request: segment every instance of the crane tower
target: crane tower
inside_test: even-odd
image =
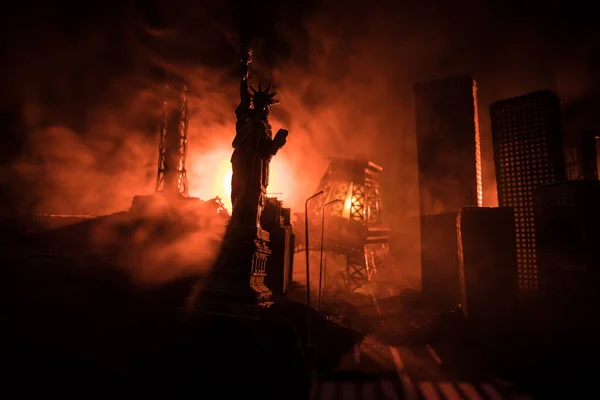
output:
[[[186,167],[187,149],[187,140],[189,120],[188,111],[187,88],[185,84],[176,85],[166,84],[164,90],[163,112],[160,133],[158,167],[155,191],[188,198],[188,188]]]

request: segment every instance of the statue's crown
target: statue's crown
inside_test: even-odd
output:
[[[259,82],[258,90],[250,86],[252,93],[252,98],[254,105],[260,107],[265,106],[269,106],[280,103],[278,100],[273,97],[278,93],[276,92],[270,92],[271,87],[269,86],[264,90]]]

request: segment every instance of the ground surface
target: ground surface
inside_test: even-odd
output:
[[[373,297],[368,290],[359,295],[339,296],[325,306],[329,320],[311,311],[312,345],[307,352],[307,309],[302,304],[302,288],[295,290],[300,301],[280,302],[271,307],[259,325],[206,317],[183,321],[178,311],[191,282],[182,281],[149,290],[136,287],[101,258],[82,260],[27,248],[5,246],[0,253],[1,277],[0,282],[2,338],[1,345],[3,372],[1,380],[4,390],[16,390],[20,397],[39,394],[81,398],[122,394],[185,398],[233,398],[244,396],[279,399],[470,399],[587,398],[585,382],[594,382],[594,354],[587,344],[577,351],[566,352],[564,344],[549,343],[533,348],[526,337],[522,341],[498,339],[491,347],[504,362],[492,363],[466,332],[457,315],[451,313],[436,318],[431,310],[407,300],[406,296],[393,290]],[[579,355],[565,358],[564,353]]]
[[[442,343],[437,344],[432,335],[430,343],[426,340],[408,344],[398,332],[409,332],[418,330],[419,319],[423,319],[423,314],[413,313],[413,319],[409,318],[406,311],[394,296],[382,299],[373,296],[369,305],[367,300],[360,310],[361,315],[371,319],[372,333],[367,336],[342,358],[342,363],[333,371],[323,371],[313,389],[313,399],[425,399],[429,400],[442,399],[529,399],[534,398],[513,384],[502,380],[483,365],[476,365],[477,357],[464,353],[460,360],[452,359],[457,348],[448,350]]]
[[[558,335],[536,321],[524,321],[530,314],[514,311],[511,327],[505,331],[498,329],[483,333],[465,321],[460,312],[439,313],[424,305],[418,305],[407,296],[385,290],[377,290],[379,297],[365,289],[362,296],[340,299],[342,312],[356,321],[348,324],[368,334],[341,358],[342,362],[336,369],[321,371],[312,389],[312,399],[445,399],[569,399],[590,398],[596,369],[594,360],[598,350],[591,332],[572,331]]]

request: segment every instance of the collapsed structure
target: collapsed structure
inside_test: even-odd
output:
[[[328,235],[324,238],[323,249],[328,252],[344,256],[346,260],[345,270],[339,272],[347,289],[355,290],[370,282],[376,271],[385,265],[389,255],[389,229],[383,226],[379,178],[383,168],[372,162],[331,157],[329,166],[316,191],[323,191],[323,195],[316,198],[309,207],[309,225],[308,229],[311,233],[308,245],[308,251],[321,250],[320,221],[324,220],[328,231],[336,234]],[[306,251],[307,244],[298,240],[295,252]],[[342,200],[327,207],[323,206],[337,199]]]

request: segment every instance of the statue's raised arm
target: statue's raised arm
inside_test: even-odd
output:
[[[245,111],[249,110],[251,101],[251,96],[249,92],[248,77],[249,79],[249,66],[252,61],[252,50],[248,49],[243,49],[241,55],[240,61],[241,63],[241,71],[240,94],[240,104],[238,107],[238,111]]]

